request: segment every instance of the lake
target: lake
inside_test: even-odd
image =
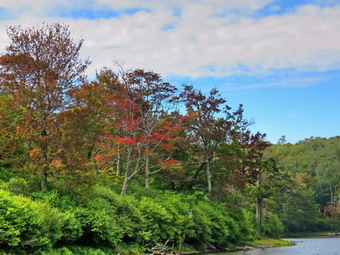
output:
[[[340,237],[312,237],[308,238],[298,238],[286,239],[296,242],[295,246],[282,247],[272,248],[267,248],[244,251],[218,253],[218,255],[244,255],[242,254],[249,255],[340,255]]]

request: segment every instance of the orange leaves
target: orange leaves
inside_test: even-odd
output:
[[[35,149],[30,150],[29,155],[31,159],[36,159],[41,158],[41,153],[38,148],[33,148]]]
[[[164,161],[164,165],[168,165],[167,166],[180,163],[178,160],[173,159],[169,159],[169,160]]]
[[[173,159],[168,159],[166,160],[158,160],[156,161],[159,166],[164,169],[171,170],[176,170],[182,168],[182,165],[180,161]]]
[[[136,103],[132,100],[131,100],[124,98],[115,98],[114,101],[121,109],[122,107],[122,110],[127,111],[137,111],[138,109],[138,107]]]
[[[137,143],[136,139],[127,137],[123,138],[117,138],[117,139],[116,143],[122,145],[136,145]]]
[[[95,160],[98,161],[102,160],[103,159],[103,155],[99,154],[96,154],[94,157]]]
[[[50,167],[53,169],[57,169],[65,167],[65,166],[60,158],[58,158],[53,160],[52,160],[50,164]]]
[[[325,207],[324,211],[325,209],[325,215],[328,217],[340,217],[340,204],[336,205],[330,205],[326,207]]]
[[[117,127],[121,127],[127,130],[131,130],[132,131],[139,128],[140,126],[141,120],[138,118],[134,119],[124,119],[117,123],[116,125]]]
[[[163,141],[169,138],[170,136],[170,134],[168,133],[162,133],[156,132],[151,135],[151,140],[156,141]]]

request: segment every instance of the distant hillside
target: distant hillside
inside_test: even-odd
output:
[[[323,206],[339,204],[340,202],[339,196],[340,190],[340,136],[329,138],[324,138],[314,137],[308,138],[295,144],[286,143],[273,145],[268,150],[267,154],[274,157],[279,160],[280,164],[284,166],[286,170],[292,174],[309,188],[315,190],[316,201]]]

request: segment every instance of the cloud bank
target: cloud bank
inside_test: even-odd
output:
[[[53,1],[38,1],[13,0],[0,2],[0,52],[5,52],[5,46],[9,43],[5,29],[9,25],[39,25],[43,22],[60,22],[70,25],[72,36],[77,40],[85,38],[82,54],[84,57],[89,56],[93,63],[89,71],[90,76],[105,66],[113,67],[113,60],[124,63],[126,68],[142,68],[160,73],[164,76],[170,75],[185,76],[194,78],[208,76],[222,77],[230,75],[245,74],[249,75],[269,73],[279,69],[292,69],[306,72],[336,70],[340,69],[340,5],[335,1],[328,1],[328,5],[321,5],[320,1],[312,1],[308,4],[287,7],[270,0],[213,0],[209,1],[197,0],[178,0],[160,1],[152,0],[138,1],[129,0],[125,1],[100,0],[94,1],[69,1],[65,0]]]

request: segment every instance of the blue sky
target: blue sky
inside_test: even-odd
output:
[[[84,38],[82,57],[90,57],[92,64],[88,71],[89,77],[93,77],[96,71],[105,66],[115,68],[113,61],[119,61],[126,69],[141,68],[155,71],[176,85],[192,84],[206,92],[215,87],[219,89],[231,106],[235,108],[240,104],[244,104],[246,117],[256,121],[251,130],[267,133],[267,139],[275,143],[282,135],[286,135],[288,141],[293,143],[311,136],[329,137],[340,135],[340,0],[185,0],[169,0],[165,1],[153,0],[57,0],[53,1],[45,0],[0,0],[0,53],[4,53],[9,42],[6,33],[6,27],[10,25],[40,25],[44,22],[60,22],[70,25],[72,36],[77,40]]]

